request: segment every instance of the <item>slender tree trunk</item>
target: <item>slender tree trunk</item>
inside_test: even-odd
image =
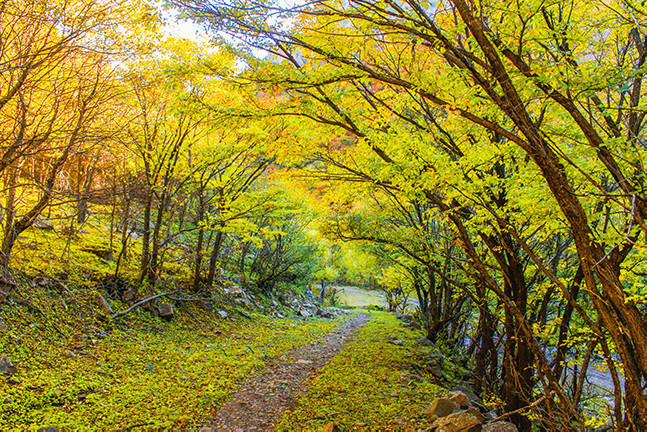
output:
[[[16,238],[14,231],[15,209],[15,201],[17,177],[18,170],[12,167],[6,167],[6,184],[5,189],[8,190],[5,205],[5,220],[3,237],[3,241],[0,260],[0,267],[3,272],[9,267],[11,251]]]
[[[142,246],[142,250],[140,268],[140,273],[138,281],[139,285],[143,283],[149,273],[150,263],[150,224],[152,201],[152,192],[148,190],[145,202],[143,226]]]
[[[209,263],[209,269],[206,284],[208,286],[212,286],[214,281],[221,247],[223,240],[224,235],[222,229],[219,229],[216,235]]]

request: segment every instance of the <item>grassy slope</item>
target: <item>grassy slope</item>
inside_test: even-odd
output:
[[[298,430],[317,431],[332,420],[338,422],[344,430],[354,429],[375,430],[406,430],[405,426],[399,423],[396,419],[418,427],[429,426],[417,418],[424,407],[444,390],[430,382],[430,376],[423,375],[424,380],[411,379],[412,366],[416,365],[415,342],[411,338],[420,336],[415,332],[404,327],[391,314],[383,312],[373,312],[372,320],[361,329],[356,338],[345,347],[314,379],[308,392],[295,409],[284,416],[278,429],[286,431]],[[390,334],[405,339],[404,345],[394,345],[386,339]]]
[[[339,321],[312,319],[307,321],[290,319],[272,319],[258,315],[251,320],[224,321],[200,310],[181,311],[176,320],[168,324],[145,313],[132,317],[127,324],[103,325],[110,332],[104,335],[99,327],[85,323],[86,333],[79,331],[70,335],[69,341],[52,328],[51,317],[37,319],[22,306],[15,305],[4,313],[9,330],[0,332],[0,353],[5,353],[19,367],[19,375],[0,378],[0,430],[35,429],[40,426],[54,425],[65,430],[113,430],[139,424],[149,424],[145,429],[164,429],[189,427],[195,420],[208,417],[214,407],[223,402],[243,379],[263,366],[263,358],[279,355],[296,346],[313,342],[336,325]],[[68,331],[72,329],[59,323],[58,327]]]

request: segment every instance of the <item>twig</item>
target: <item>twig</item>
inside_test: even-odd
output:
[[[179,290],[175,290],[173,291],[164,293],[149,297],[138,302],[123,312],[113,314],[112,319],[115,319],[123,316],[127,314],[136,308],[146,303],[161,297],[167,297],[177,292]]]
[[[490,421],[492,423],[499,421],[511,415],[519,413],[523,411],[531,409],[537,406],[545,400],[547,399],[547,396],[544,396],[539,399],[531,404],[527,406],[504,414]]]

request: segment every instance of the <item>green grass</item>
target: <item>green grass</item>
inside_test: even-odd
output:
[[[358,429],[371,430],[406,430],[404,426],[393,420],[398,419],[410,426],[421,427],[430,426],[418,418],[421,412],[443,389],[430,382],[430,376],[422,375],[422,380],[410,379],[416,364],[414,337],[420,337],[417,333],[404,327],[391,314],[383,312],[371,312],[372,320],[361,329],[356,338],[345,347],[319,374],[313,381],[306,395],[292,412],[286,413],[279,425],[278,430],[287,431],[301,430],[308,431],[319,431],[326,423],[337,421],[344,430]],[[403,345],[395,345],[388,342],[386,337],[393,334],[406,340]]]
[[[224,321],[196,308],[190,311],[181,310],[172,323],[166,323],[144,312],[130,317],[127,323],[72,323],[65,327],[64,320],[37,318],[22,306],[12,305],[4,314],[4,321],[10,329],[0,333],[0,353],[6,354],[19,369],[19,373],[11,377],[0,377],[0,431],[33,430],[50,424],[64,430],[112,430],[140,424],[148,425],[136,430],[167,430],[173,428],[189,428],[201,419],[206,419],[246,377],[264,367],[264,359],[280,355],[294,347],[311,343],[333,328],[339,321],[316,319],[307,320],[275,319],[254,315],[253,320],[241,318],[235,322]],[[54,322],[61,331],[71,331],[69,340],[59,334],[53,327]],[[104,335],[99,326],[109,330]]]

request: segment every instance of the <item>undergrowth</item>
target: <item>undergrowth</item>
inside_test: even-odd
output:
[[[313,381],[308,391],[293,411],[286,413],[276,429],[283,431],[317,431],[330,422],[336,422],[345,430],[406,430],[407,424],[422,427],[428,426],[419,417],[421,412],[443,389],[431,382],[432,376],[418,372],[415,337],[420,337],[415,331],[405,328],[391,313],[371,311],[372,319],[360,329],[357,335],[319,374]],[[402,345],[391,344],[386,337],[394,334],[405,340]]]
[[[5,305],[3,315],[8,329],[0,332],[0,353],[7,355],[18,368],[18,374],[0,378],[0,431],[34,429],[52,424],[62,430],[115,430],[137,425],[145,425],[141,430],[162,430],[191,428],[196,420],[208,418],[215,407],[222,403],[243,379],[264,366],[264,360],[281,354],[294,347],[311,343],[332,329],[339,321],[317,319],[303,320],[270,318],[253,313],[252,321],[241,317],[233,321],[220,319],[217,315],[194,307],[183,307],[172,322],[167,323],[146,312],[129,315],[126,322],[83,318],[82,314],[90,314],[90,308],[70,307],[67,316],[52,313],[41,304],[38,297],[30,300],[31,307],[17,304]]]

